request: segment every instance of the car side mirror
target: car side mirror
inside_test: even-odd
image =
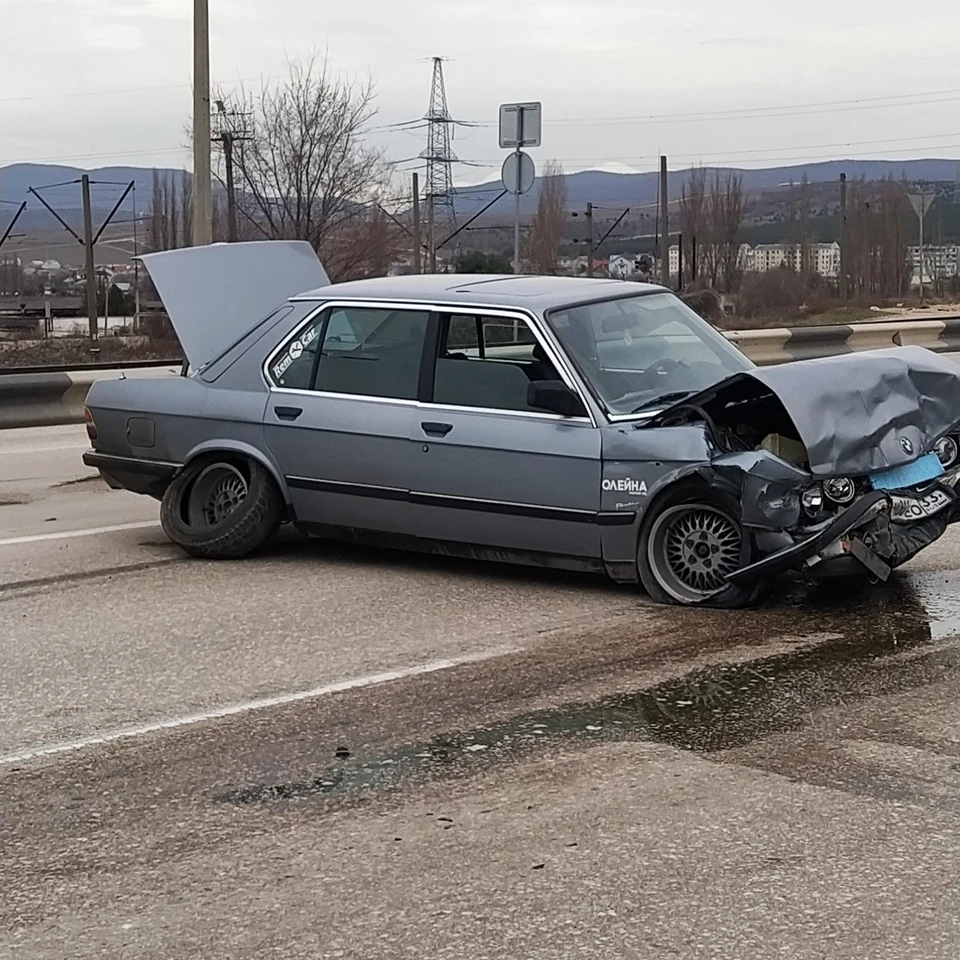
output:
[[[529,384],[527,394],[527,402],[530,407],[541,409],[567,417],[581,417],[586,415],[586,410],[580,398],[575,391],[559,380],[547,380],[543,381],[534,381]]]

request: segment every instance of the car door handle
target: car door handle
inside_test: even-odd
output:
[[[291,421],[297,419],[302,413],[302,408],[283,406],[275,406],[274,411],[277,417],[282,420],[287,420]]]
[[[423,430],[427,435],[444,436],[451,432],[453,425],[448,423],[432,422],[422,422],[421,426]]]

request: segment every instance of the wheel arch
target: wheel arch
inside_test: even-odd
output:
[[[292,501],[288,486],[277,463],[263,451],[252,445],[243,441],[223,439],[203,441],[191,449],[184,460],[184,468],[199,459],[218,454],[230,454],[243,456],[257,462],[269,472],[280,491],[287,509],[292,507]]]
[[[704,490],[712,489],[708,478],[703,474],[703,464],[691,464],[683,468],[665,476],[652,487],[647,500],[635,526],[635,549],[639,548],[640,538],[645,527],[656,514],[665,498],[673,493],[680,487],[688,487],[693,490],[699,489]]]

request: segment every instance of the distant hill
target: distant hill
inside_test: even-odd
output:
[[[843,171],[850,181],[864,176],[868,180],[878,180],[891,176],[911,181],[952,182],[960,178],[960,161],[943,159],[920,159],[899,161],[873,160],[842,160],[756,169],[706,167],[709,176],[718,168],[723,172],[729,169],[742,176],[746,191],[773,190],[792,181],[798,184],[805,173],[812,183],[836,182]],[[628,174],[599,171],[583,171],[566,175],[569,208],[584,208],[587,202],[610,207],[634,207],[657,203],[659,174],[655,172]],[[488,183],[459,189],[456,203],[458,218],[476,213],[503,189],[498,177]],[[670,171],[670,198],[676,198],[689,175],[690,168]],[[513,198],[507,195],[488,210],[490,216],[510,217],[513,212]],[[521,213],[532,214],[537,206],[538,188],[536,183],[533,189],[521,198]]]
[[[70,166],[38,164],[14,164],[0,168],[0,199],[17,203],[28,198],[29,187],[40,188],[54,184],[66,184],[42,191],[44,198],[57,208],[81,209],[81,191],[78,181],[86,172],[95,184],[90,193],[95,206],[105,206],[110,209],[122,190],[122,186],[134,179],[140,207],[148,206],[152,190],[153,168],[120,166],[104,167],[88,170]],[[182,170],[159,169],[161,174],[168,173],[180,178]],[[31,206],[40,204],[32,199]]]
[[[39,190],[46,201],[79,233],[82,229],[82,190],[78,181],[85,172],[91,177],[91,203],[95,230],[102,223],[120,197],[126,184],[134,180],[137,211],[143,215],[149,208],[152,195],[154,170],[150,168],[115,166],[84,170],[77,167],[39,164],[15,164],[0,168],[0,197],[4,202],[0,207],[0,235],[21,201],[28,200],[28,206],[17,224],[16,230],[44,243],[43,255],[69,263],[80,263],[83,257],[71,249],[75,242],[57,221],[28,190],[31,186]],[[117,220],[130,219],[134,210],[134,195],[125,199]],[[160,174],[172,174],[179,185],[183,170],[159,169]],[[129,225],[120,232],[130,232]],[[64,246],[57,244],[58,237]]]
[[[110,210],[128,181],[135,181],[137,207],[141,214],[149,210],[154,172],[152,168],[124,166],[102,167],[87,171],[71,166],[36,164],[15,164],[0,168],[0,199],[14,203],[29,198],[29,205],[16,230],[58,247],[47,255],[74,261],[73,240],[35,198],[28,195],[28,188],[62,184],[42,191],[44,196],[78,231],[81,226],[81,189],[77,182],[85,171],[93,180],[92,201],[95,222],[99,224]],[[745,189],[750,192],[771,191],[792,181],[798,184],[805,172],[812,183],[836,182],[843,171],[851,181],[862,176],[871,181],[891,176],[911,181],[952,182],[960,178],[960,161],[930,158],[898,161],[852,159],[754,169],[725,168],[742,175]],[[651,206],[656,203],[658,188],[657,172],[627,173],[584,171],[566,175],[569,208],[580,210],[588,201],[607,208]],[[458,221],[471,217],[502,190],[499,178],[481,185],[458,188],[455,200]],[[507,195],[491,207],[482,221],[511,219],[513,212],[513,198]],[[670,196],[677,199],[690,167],[670,172]],[[521,199],[521,213],[527,217],[536,210],[539,183]],[[7,203],[0,206],[0,232],[16,208]],[[172,176],[179,182],[184,171],[160,167],[159,173]],[[128,198],[118,219],[129,217],[133,210],[133,198]],[[709,175],[718,168],[707,168]]]

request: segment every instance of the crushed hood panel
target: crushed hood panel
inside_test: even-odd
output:
[[[939,437],[960,425],[960,368],[953,362],[921,347],[910,346],[794,362],[760,368],[734,376],[677,406],[692,404],[708,407],[742,400],[749,381],[758,382],[777,397],[791,419],[808,453],[810,471],[816,476],[862,476],[911,462],[930,449]],[[655,419],[670,415],[669,409]],[[750,419],[745,409],[744,420]]]
[[[960,421],[960,370],[955,363],[923,348],[910,346],[803,361],[757,369],[749,374],[773,391],[784,405],[808,451],[811,470],[814,474],[866,475],[912,461],[930,449],[936,440]]]
[[[148,254],[140,258],[154,283],[190,365],[196,369],[213,360],[290,297],[329,284],[328,275],[308,242],[278,240],[237,243],[221,243]]]

